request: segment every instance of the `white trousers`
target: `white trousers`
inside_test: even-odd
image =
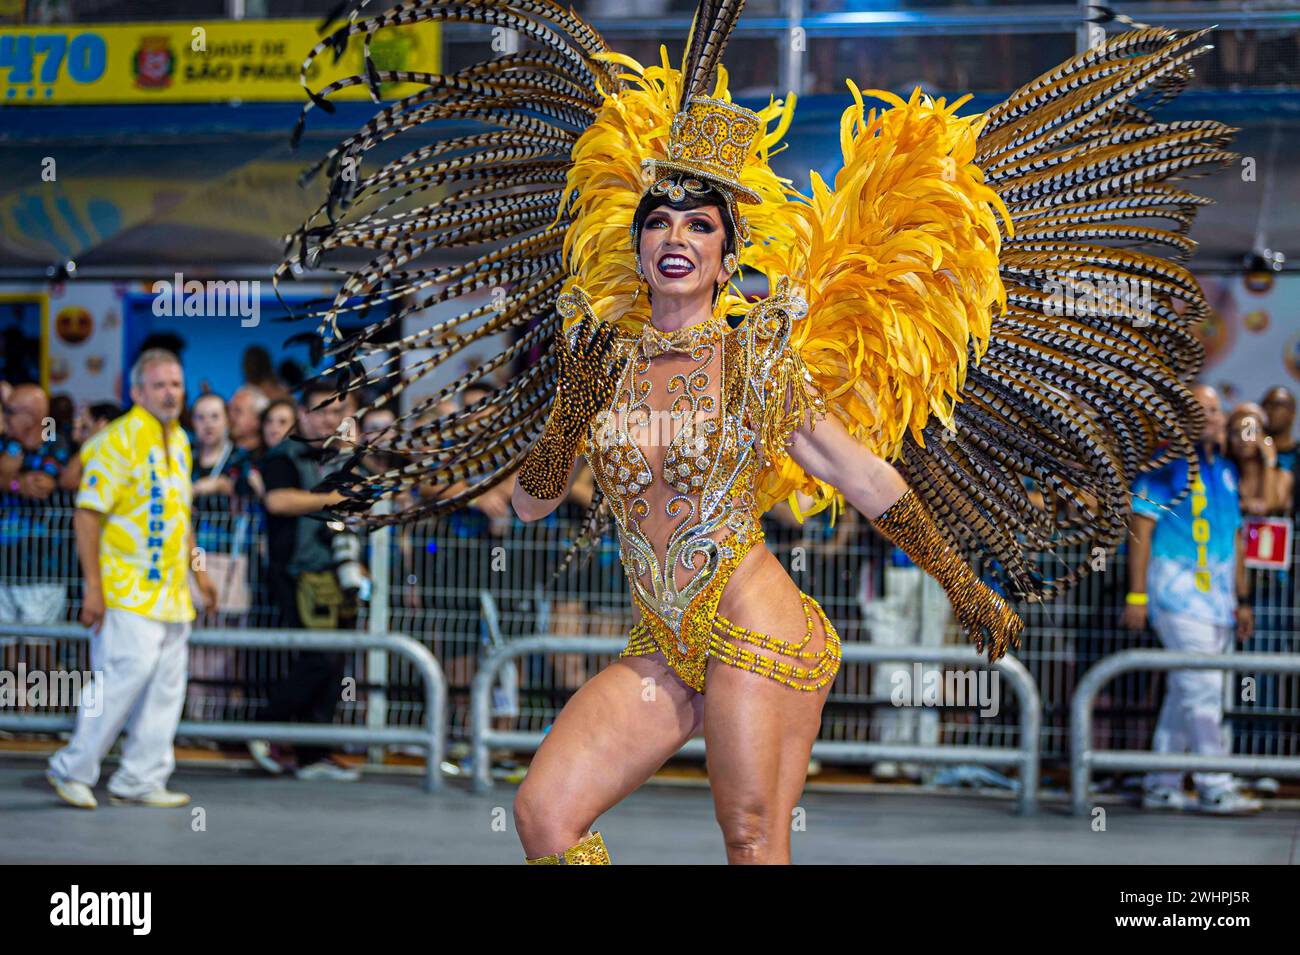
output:
[[[1227,754],[1223,731],[1224,687],[1225,673],[1221,670],[1167,670],[1165,695],[1153,739],[1153,751],[1160,753],[1188,753],[1222,755]],[[1152,626],[1164,647],[1172,651],[1213,654],[1231,652],[1235,627],[1218,625],[1192,617],[1167,613],[1152,616]],[[1200,794],[1212,793],[1231,785],[1232,778],[1230,773],[1193,773],[1193,781]],[[1162,787],[1182,789],[1184,773],[1176,772],[1148,773],[1144,782],[1147,789]]]
[[[884,569],[884,597],[865,604],[862,608],[872,644],[880,646],[941,646],[951,614],[951,606],[941,586],[918,567],[897,567],[886,565]],[[930,707],[880,705],[874,708],[873,717],[878,742],[937,746],[939,738],[938,711]],[[872,696],[890,700],[898,681],[905,681],[910,688],[914,675],[913,663],[874,663],[872,671]],[[936,664],[926,664],[921,672],[924,680],[934,679],[932,673],[940,669]],[[904,698],[913,699],[910,690]]]
[[[100,633],[91,641],[91,667],[95,672],[94,685],[86,687],[78,712],[76,730],[68,745],[51,756],[49,767],[57,776],[93,787],[99,780],[101,764],[119,734],[126,730],[121,763],[107,784],[111,794],[128,797],[141,796],[164,786],[174,768],[174,739],[184,700],[191,624],[156,621],[128,611],[108,609]]]

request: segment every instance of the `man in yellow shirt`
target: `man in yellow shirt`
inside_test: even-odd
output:
[[[122,730],[126,731],[121,764],[107,784],[113,803],[166,807],[186,805],[190,796],[165,789],[174,767],[173,742],[184,699],[188,657],[188,637],[195,614],[187,582],[193,550],[191,519],[191,446],[177,419],[184,405],[183,373],[177,357],[167,350],[146,350],[131,369],[132,410],[113,422],[82,449],[83,472],[73,520],[85,586],[80,619],[92,632],[91,657],[97,705],[79,707],[76,731],[68,745],[50,758],[47,779],[64,800],[83,809],[97,806],[92,790],[99,778],[101,762]],[[194,572],[206,606],[215,606],[215,590],[199,563]]]

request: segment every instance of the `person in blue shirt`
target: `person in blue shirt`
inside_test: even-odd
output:
[[[1140,477],[1134,485],[1129,554],[1129,591],[1122,623],[1131,630],[1145,630],[1148,620],[1164,647],[1174,651],[1221,654],[1231,651],[1233,635],[1243,642],[1253,633],[1253,612],[1248,598],[1240,530],[1242,525],[1236,468],[1223,454],[1225,421],[1216,390],[1202,384],[1193,390],[1205,413],[1205,427],[1197,451],[1200,474],[1188,487],[1189,462],[1180,459]],[[1223,755],[1223,670],[1169,670],[1166,691],[1152,745],[1155,752]],[[1229,773],[1194,773],[1201,811],[1230,815],[1260,809],[1260,803],[1237,792]],[[1146,776],[1143,809],[1184,809],[1192,807],[1183,792],[1181,772],[1160,772]],[[1186,490],[1179,504],[1171,503]]]

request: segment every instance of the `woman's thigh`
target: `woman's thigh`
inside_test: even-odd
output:
[[[729,857],[740,841],[757,840],[764,858],[756,861],[788,861],[791,813],[804,788],[812,746],[821,726],[821,714],[832,683],[813,691],[802,691],[711,658],[706,679],[704,726],[710,783],[714,796],[715,812],[727,840]],[[813,651],[827,638],[822,622],[815,614]],[[769,654],[784,662],[798,662],[776,654]]]
[[[568,701],[535,755],[515,803],[524,828],[529,822],[552,831],[573,829],[579,836],[601,815],[646,781],[702,724],[704,699],[672,672],[660,654],[617,659],[582,686]],[[555,852],[568,846],[534,850],[533,854]]]

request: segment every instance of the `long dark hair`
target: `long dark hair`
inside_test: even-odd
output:
[[[294,400],[287,398],[278,398],[273,400],[264,408],[259,416],[258,440],[262,455],[270,450],[265,441],[265,427],[273,410],[279,407],[289,408],[294,422],[290,429],[289,435],[297,430],[297,419],[298,405]],[[284,440],[289,440],[288,433]]]

